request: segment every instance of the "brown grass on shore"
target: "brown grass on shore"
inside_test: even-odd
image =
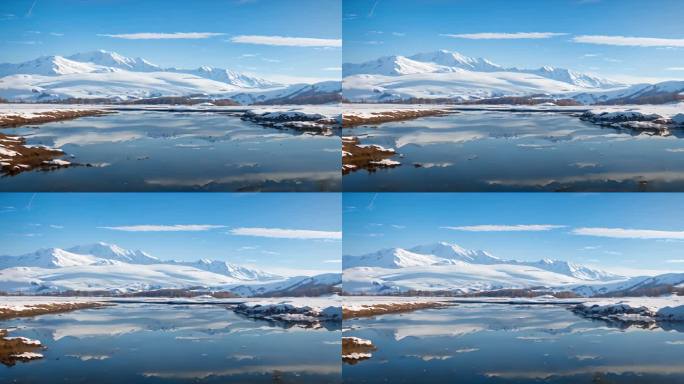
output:
[[[65,154],[61,150],[38,146],[27,146],[25,138],[18,136],[8,136],[0,133],[0,148],[17,153],[13,156],[7,156],[0,154],[0,174],[5,175],[16,175],[22,172],[28,171],[39,168],[44,169],[53,169],[70,166],[72,163],[61,163],[53,161]]]
[[[428,116],[440,116],[456,112],[452,111],[434,109],[429,110],[413,110],[395,111],[371,112],[372,116],[360,116],[352,114],[343,114],[342,119],[342,128],[349,128],[362,125],[376,125],[388,122],[408,120]]]
[[[366,360],[372,357],[371,353],[377,349],[370,340],[361,339],[356,337],[342,337],[342,360],[346,363],[352,365],[356,364],[362,360]]]
[[[6,338],[8,333],[7,330],[0,329],[0,363],[9,366],[13,366],[19,361],[25,362],[34,359],[43,357],[41,355],[36,355],[43,347],[40,342],[19,337],[15,338]],[[28,355],[23,355],[25,353]]]
[[[55,303],[39,304],[27,306],[29,308],[22,310],[18,310],[10,308],[4,308],[0,307],[0,320],[5,320],[20,317],[28,317],[56,313],[60,313],[83,309],[105,307],[103,306],[112,305],[98,302],[82,302],[80,303]]]
[[[385,149],[381,147],[372,145],[366,146],[361,146],[358,137],[342,137],[343,151],[342,162],[343,166],[342,171],[344,175],[360,169],[365,169],[372,172],[379,168],[393,167],[398,165],[386,165],[378,163],[385,159],[389,159],[397,154],[393,149]]]
[[[71,119],[88,116],[94,116],[112,113],[116,113],[114,111],[100,110],[70,110],[66,111],[48,111],[39,113],[31,117],[24,117],[20,115],[6,115],[0,116],[0,128],[15,127],[27,124],[40,124],[44,123]]]
[[[422,309],[441,308],[448,306],[448,303],[438,302],[419,302],[415,303],[403,303],[373,304],[359,309],[355,308],[354,309],[343,307],[343,319],[357,318],[360,317],[368,317],[386,314],[409,312]]]

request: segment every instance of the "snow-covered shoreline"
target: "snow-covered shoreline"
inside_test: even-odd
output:
[[[684,322],[684,296],[671,295],[660,297],[638,297],[590,299],[571,308],[572,311],[585,317],[605,320],[614,322],[644,324],[649,324],[659,322]]]
[[[295,324],[302,324],[316,327],[325,322],[342,322],[342,311],[339,296],[334,295],[329,297],[309,298],[270,298],[251,300],[238,304],[234,309],[235,312],[251,318]]]

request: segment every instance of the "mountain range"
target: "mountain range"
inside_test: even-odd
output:
[[[501,259],[483,250],[468,250],[453,244],[441,242],[433,244],[421,245],[408,249],[396,248],[386,249],[360,256],[343,255],[343,286],[345,292],[356,294],[398,294],[409,291],[446,291],[463,294],[506,289],[547,289],[557,291],[572,291],[579,295],[591,296],[615,293],[639,286],[643,288],[647,279],[656,279],[648,287],[652,288],[659,284],[684,285],[684,274],[674,274],[668,278],[647,276],[631,278],[567,261],[547,259],[536,261],[525,261]]]
[[[45,56],[21,63],[0,63],[0,97],[12,101],[49,101],[73,99],[100,99],[117,101],[164,97],[206,97],[231,100],[237,95],[236,102],[266,102],[272,98],[289,98],[290,103],[297,103],[296,94],[314,89],[318,98],[327,102],[335,100],[335,94],[339,99],[340,83],[333,81],[311,84],[304,83],[287,85],[223,68],[204,66],[195,69],[163,68],[143,58],[132,58],[104,50],[79,53],[68,56]]]
[[[532,69],[522,69],[514,67],[504,67],[484,58],[472,58],[453,51],[440,50],[433,52],[420,53],[410,56],[387,56],[358,64],[348,63],[343,64],[343,95],[345,99],[356,102],[424,101],[428,99],[463,102],[510,97],[569,99],[581,104],[612,103],[661,103],[684,99],[684,81],[677,81],[655,84],[628,85],[608,79],[567,69],[548,66]]]
[[[286,277],[256,269],[218,260],[202,259],[194,261],[162,260],[142,251],[124,249],[114,244],[100,243],[81,245],[67,249],[49,248],[18,256],[0,256],[0,292],[51,293],[67,291],[87,291],[136,292],[163,289],[181,289],[202,288],[230,292],[246,296],[292,293],[290,294],[308,294],[307,288],[326,291],[341,283],[340,274],[325,274],[314,276]]]

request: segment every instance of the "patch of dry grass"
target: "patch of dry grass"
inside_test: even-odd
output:
[[[422,309],[441,308],[448,306],[448,303],[436,302],[416,302],[414,303],[402,303],[374,304],[360,308],[351,308],[343,307],[343,319],[346,319],[362,317],[368,317],[386,314],[409,312]]]
[[[429,110],[413,110],[395,111],[371,112],[372,116],[360,116],[352,114],[343,114],[342,121],[342,128],[349,128],[362,125],[376,125],[388,122],[397,121],[409,120],[422,117],[431,116],[440,116],[455,112],[450,111],[435,109]]]
[[[50,111],[41,113],[31,117],[24,117],[20,115],[6,115],[0,116],[0,127],[4,128],[7,127],[15,127],[27,124],[39,124],[56,121],[72,119],[87,116],[94,116],[112,113],[116,113],[114,111],[98,110],[70,110],[66,111]]]

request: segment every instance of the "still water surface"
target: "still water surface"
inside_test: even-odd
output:
[[[43,353],[46,358],[8,367],[0,366],[0,382],[43,383],[261,383],[341,383],[339,323],[317,329],[292,327],[244,318],[221,306],[202,305],[120,304],[112,307],[17,319],[0,324],[4,328],[10,328],[12,336],[23,336],[41,340],[47,348]]]
[[[622,328],[616,325],[580,317],[561,306],[539,305],[462,304],[454,307],[344,321],[344,336],[356,336],[371,340],[377,348],[370,359],[343,368],[345,383],[605,383],[684,383],[684,326],[673,327],[674,322],[654,329]]]
[[[73,163],[90,164],[95,167],[71,167],[48,172],[33,171],[0,178],[0,191],[257,191],[339,191],[341,182],[341,142],[338,136],[316,136],[291,130],[281,130],[264,127],[228,114],[208,113],[187,113],[148,111],[122,111],[115,114],[90,117],[3,130],[4,134],[26,136],[28,144],[58,147],[68,155],[63,158]]]

